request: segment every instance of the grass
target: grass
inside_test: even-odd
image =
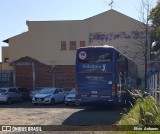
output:
[[[143,128],[147,125],[150,125],[148,126],[152,127],[152,125],[160,125],[160,103],[158,102],[151,96],[144,94],[137,90],[138,91],[132,92],[131,93],[131,94],[135,101],[135,104],[133,105],[128,113],[123,115],[121,120],[119,121],[119,125],[129,125],[138,126],[142,128]],[[136,133],[143,133],[147,134],[154,133],[159,133],[159,131],[127,131],[129,132],[125,131],[127,132],[119,132],[120,134],[123,133],[123,134],[125,133],[129,134]]]
[[[160,103],[156,102],[156,101],[152,96],[148,96],[142,97],[144,95],[139,95],[139,96],[136,101],[134,106],[133,104],[132,107],[129,112],[129,113],[123,115],[123,116],[120,122],[118,123],[121,125],[142,125],[140,126],[149,125],[159,125],[160,123]],[[140,94],[142,93],[137,93]]]

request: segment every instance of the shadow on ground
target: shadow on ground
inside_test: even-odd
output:
[[[21,103],[14,103],[10,105],[9,105],[5,103],[0,103],[0,108],[74,108],[72,109],[77,108],[79,107],[73,106],[67,106],[63,103],[57,103],[53,105],[47,104],[40,104],[36,105],[32,104],[33,103],[29,100],[26,100]]]
[[[91,109],[87,109],[79,111],[74,113],[65,120],[64,121],[62,124],[64,125],[81,126],[100,125],[110,125],[117,124],[117,123],[122,117],[122,115],[125,111],[121,108],[109,108],[101,109],[89,108]]]

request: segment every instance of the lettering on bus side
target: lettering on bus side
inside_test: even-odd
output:
[[[87,71],[100,71],[104,72],[107,71],[106,66],[106,64],[97,65],[89,64],[83,64],[82,67],[84,69],[92,69],[90,70],[84,70]]]

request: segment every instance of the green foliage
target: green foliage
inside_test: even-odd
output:
[[[121,125],[142,125],[140,126],[149,125],[156,125],[160,124],[160,105],[159,103],[155,101],[155,99],[151,96],[146,95],[146,93],[143,93],[138,90],[131,92],[132,96],[135,98],[135,104],[132,108],[127,114],[123,116],[121,121],[118,123]]]
[[[153,38],[154,38],[156,42],[156,46],[153,47],[153,51],[158,51],[156,50],[160,49],[160,1],[158,4],[157,2],[157,6],[151,10],[150,17],[150,18],[152,22],[152,26],[154,27]]]

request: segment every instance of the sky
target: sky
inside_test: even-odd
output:
[[[101,13],[109,10],[112,8],[109,5],[112,0],[4,0],[0,0],[0,52],[0,63],[2,57],[1,50],[2,46],[8,46],[8,44],[2,42],[4,40],[27,31],[28,31],[28,26],[27,28],[26,22],[27,20],[32,21],[44,21],[65,20],[82,20]],[[142,4],[141,3],[142,0],[113,0],[114,1],[112,9],[124,14],[135,19],[140,20],[139,18],[140,14],[139,11]],[[150,0],[151,4],[151,7],[155,7],[157,2],[157,0]]]

